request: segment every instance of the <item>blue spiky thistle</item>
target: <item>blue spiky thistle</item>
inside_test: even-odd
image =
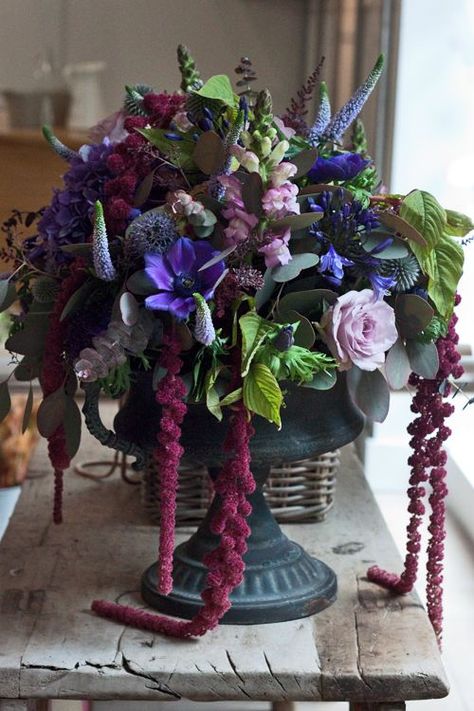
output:
[[[381,260],[381,264],[380,273],[384,276],[391,276],[394,281],[393,289],[398,292],[402,291],[406,291],[413,287],[416,283],[420,274],[420,268],[417,258],[412,254],[410,254],[399,259],[393,259]]]
[[[148,113],[143,105],[143,98],[148,93],[153,92],[153,88],[144,84],[139,84],[125,87],[126,93],[124,101],[124,109],[127,114],[135,116],[147,116]]]
[[[158,209],[150,210],[137,217],[127,228],[124,239],[124,254],[126,262],[133,262],[142,257],[145,253],[160,254],[167,252],[173,243],[178,239],[179,235],[177,231],[175,221],[159,208]]]

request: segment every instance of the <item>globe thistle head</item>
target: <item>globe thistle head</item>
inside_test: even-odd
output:
[[[416,258],[413,254],[409,255],[400,259],[393,259],[381,260],[381,264],[380,273],[384,276],[391,276],[394,280],[393,290],[398,292],[405,291],[413,287],[416,283],[420,274],[420,269],[419,264]]]
[[[32,293],[35,301],[42,304],[54,302],[59,291],[59,285],[56,280],[46,277],[41,276],[32,283]]]
[[[145,253],[160,254],[166,253],[173,243],[178,239],[179,235],[176,229],[176,224],[174,220],[160,209],[156,209],[145,212],[134,220],[129,226],[126,231],[124,239],[124,254],[127,262],[132,262],[137,260],[142,257]]]

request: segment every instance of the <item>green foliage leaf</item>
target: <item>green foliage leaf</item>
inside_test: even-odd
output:
[[[333,304],[338,299],[338,294],[332,290],[326,289],[309,289],[306,291],[297,291],[287,294],[280,300],[279,307],[280,310],[288,310],[292,309],[304,315],[309,317],[315,312],[319,310],[323,301]]]
[[[273,281],[271,269],[266,269],[264,276],[264,283],[262,288],[256,292],[255,299],[255,305],[258,310],[270,299],[277,284]]]
[[[235,103],[235,97],[230,80],[227,75],[222,74],[212,76],[199,90],[192,92],[202,97],[220,101],[230,107],[234,107]]]
[[[364,371],[353,365],[347,373],[347,382],[350,394],[355,403],[360,409],[370,420],[378,422],[383,422],[388,414],[390,399],[390,391],[387,382],[382,374],[379,370],[369,371]]]
[[[396,324],[398,331],[403,338],[413,338],[425,329],[432,320],[434,313],[432,308],[425,299],[414,294],[399,294],[396,299],[394,308],[395,310]]]
[[[318,390],[326,390],[330,389],[335,385],[337,378],[337,373],[336,369],[335,369],[325,371],[323,370],[316,373],[311,381],[302,384],[303,387],[307,387],[312,388]]]
[[[267,335],[279,328],[259,316],[253,310],[240,317],[239,322],[242,338],[242,369],[241,374],[243,378],[247,375],[252,360],[257,350],[260,346]]]
[[[449,235],[453,235],[459,237],[464,237],[469,232],[474,229],[474,223],[469,216],[459,212],[447,209],[446,211],[447,225],[446,231]]]
[[[264,189],[263,182],[261,176],[255,171],[244,176],[242,188],[242,198],[246,211],[259,217],[263,215],[262,200]]]
[[[26,402],[23,416],[22,425],[22,434],[26,431],[28,427],[30,422],[33,404],[33,389],[31,383],[30,384],[29,391]]]
[[[310,227],[311,225],[323,218],[323,212],[306,212],[308,213],[296,214],[292,214],[282,218],[272,223],[272,229],[278,230],[289,227],[292,231],[296,231]]]
[[[0,312],[2,312],[9,308],[14,302],[17,298],[17,292],[14,283],[7,279],[2,279],[0,282]]]
[[[71,296],[67,302],[60,316],[60,321],[62,321],[71,314],[80,309],[85,302],[87,298],[91,293],[94,287],[94,283],[91,281],[87,281],[79,287]]]
[[[14,371],[14,377],[19,382],[27,382],[39,377],[41,369],[41,357],[37,355],[25,356],[17,366]]]
[[[225,397],[220,400],[220,406],[222,407],[227,406],[239,401],[242,397],[243,390],[241,386],[239,388],[228,393]]]
[[[454,306],[454,299],[458,284],[463,272],[464,254],[462,247],[453,239],[447,235],[444,235],[442,241],[438,244],[433,253],[429,262],[429,273],[428,292],[442,318],[448,321],[451,316]]]
[[[138,295],[148,295],[156,292],[157,288],[153,282],[147,274],[145,270],[139,270],[129,277],[126,283],[126,288],[131,292]]]
[[[11,408],[11,400],[9,392],[8,381],[4,381],[0,383],[0,422],[4,420],[9,413]]]
[[[286,282],[296,278],[300,274],[302,270],[310,268],[316,265],[319,261],[318,255],[311,253],[303,253],[301,254],[294,254],[291,261],[287,264],[278,266],[272,269],[272,277],[275,282]]]
[[[48,315],[39,313],[29,313],[25,320],[23,329],[11,335],[7,340],[5,344],[6,349],[15,353],[27,356],[41,356],[44,350],[44,346],[49,324]]]
[[[412,244],[412,243],[422,248],[426,248],[427,244],[425,237],[419,230],[408,221],[408,216],[405,220],[401,216],[391,212],[380,212],[377,216],[382,225],[391,230],[400,234]]]
[[[437,349],[435,343],[423,343],[419,341],[411,340],[407,340],[406,345],[406,349],[411,369],[415,373],[424,378],[431,379],[435,378],[439,368],[439,358]]]
[[[440,240],[446,225],[446,215],[445,211],[436,199],[429,193],[424,191],[416,190],[408,194],[404,199],[400,207],[400,217],[405,220],[417,230],[423,237],[426,243],[426,248],[422,248],[421,245],[414,245],[413,250],[417,256],[427,248],[429,250],[433,249]],[[421,246],[421,250],[416,248]]]
[[[189,134],[179,134],[182,139],[177,141],[167,138],[165,134],[170,131],[158,128],[144,128],[136,130],[142,135],[151,143],[159,149],[173,164],[186,170],[192,170],[195,166],[192,158],[195,146],[195,142]]]
[[[147,200],[151,192],[153,185],[156,168],[147,174],[139,184],[135,192],[133,204],[134,207],[141,207]]]
[[[223,141],[217,133],[211,130],[201,134],[195,145],[193,153],[193,160],[195,164],[204,174],[209,175],[216,173],[222,168],[225,158],[225,147]]]
[[[385,364],[385,374],[388,382],[391,388],[396,390],[400,389],[406,385],[412,368],[403,342],[399,337],[387,354]]]
[[[38,429],[41,435],[46,438],[50,437],[63,423],[65,415],[67,402],[67,397],[62,386],[60,388],[41,401],[37,415],[37,423]]]
[[[387,238],[391,238],[392,243],[381,251],[375,254],[376,258],[381,259],[398,259],[406,256],[410,253],[405,242],[401,239],[384,231],[372,230],[365,239],[361,239],[361,245],[366,252],[370,252],[370,251],[384,242]]]
[[[318,149],[312,148],[313,149],[304,150],[299,153],[292,158],[291,162],[297,167],[297,171],[293,179],[299,178],[307,174],[312,167],[318,156]]]
[[[280,409],[283,401],[283,395],[276,379],[268,367],[261,363],[253,363],[243,383],[243,400],[247,409],[259,415],[281,427]]]

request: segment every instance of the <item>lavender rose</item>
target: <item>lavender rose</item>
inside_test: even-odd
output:
[[[325,333],[326,342],[331,352],[338,361],[340,370],[347,370],[354,364],[363,370],[372,371],[383,365],[385,361],[385,353],[394,343],[398,336],[395,324],[395,317],[394,310],[383,300],[375,300],[373,290],[365,289],[361,291],[350,291],[339,297],[335,303],[323,316],[321,323]]]

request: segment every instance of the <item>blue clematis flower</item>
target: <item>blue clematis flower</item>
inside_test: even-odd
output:
[[[323,274],[328,281],[336,286],[340,285],[344,276],[344,267],[355,266],[353,261],[338,254],[331,243],[327,253],[321,257],[318,269],[321,274]]]
[[[313,181],[317,183],[326,183],[334,180],[343,181],[349,180],[353,178],[357,175],[368,165],[370,161],[365,159],[358,153],[342,153],[329,158],[318,157],[308,173],[308,177]]]

